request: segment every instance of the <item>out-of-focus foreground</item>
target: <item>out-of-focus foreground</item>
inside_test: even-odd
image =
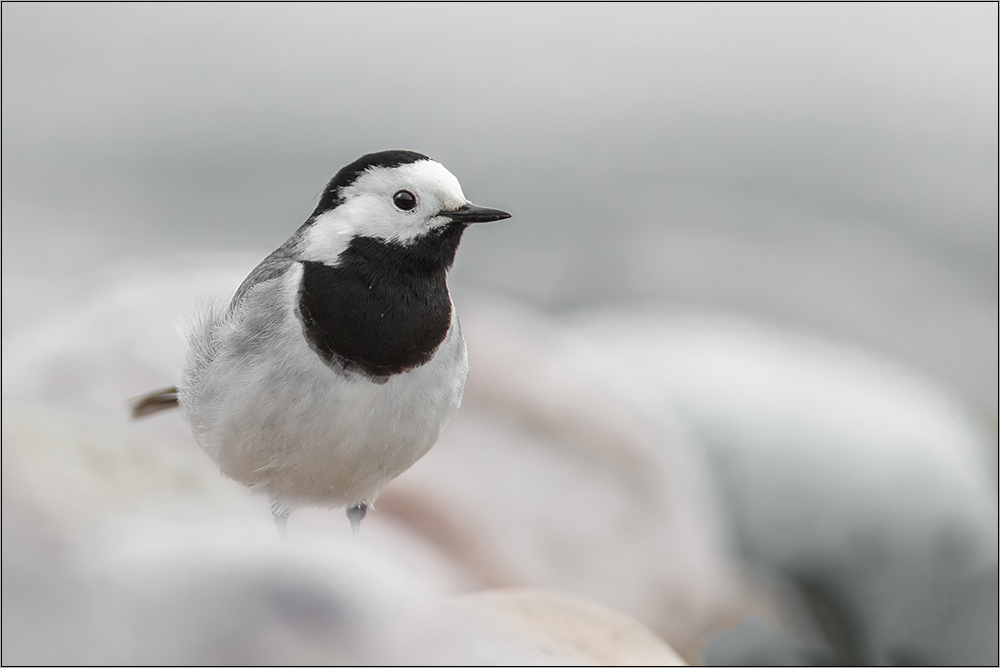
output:
[[[410,471],[388,485],[355,544],[341,512],[300,511],[291,517],[289,542],[281,545],[265,504],[221,477],[195,444],[177,411],[128,425],[122,400],[173,376],[182,355],[171,324],[241,280],[256,258],[210,255],[129,267],[95,296],[24,328],[5,343],[3,436],[4,554],[4,653],[12,662],[486,662],[664,662],[672,650],[657,644],[655,633],[689,661],[787,663],[988,659],[990,637],[995,638],[996,492],[985,442],[954,402],[928,382],[875,357],[731,317],[634,310],[581,312],[561,324],[530,310],[460,289],[456,298],[470,340],[472,365],[463,409],[440,443]],[[557,611],[535,605],[526,587],[570,594],[628,614],[654,632],[605,610],[568,622],[558,605],[594,605],[556,598]],[[454,596],[494,588],[491,596]]]
[[[92,6],[3,5],[3,663],[246,663],[997,664],[997,6],[915,6]],[[128,422],[126,399],[176,381],[182,352],[177,329],[205,300],[227,300],[253,265],[302,223],[332,170],[365,152],[394,147],[425,151],[457,173],[471,199],[511,210],[514,220],[468,231],[454,271],[454,298],[469,341],[471,370],[463,409],[432,452],[388,486],[354,542],[342,511],[307,510],[292,515],[287,543],[280,542],[264,501],[218,475],[176,412]]]

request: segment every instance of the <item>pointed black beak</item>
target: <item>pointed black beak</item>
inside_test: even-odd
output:
[[[472,204],[466,204],[454,210],[447,211],[441,211],[440,216],[445,217],[455,222],[465,224],[491,222],[510,218],[511,214],[501,210],[476,206]]]

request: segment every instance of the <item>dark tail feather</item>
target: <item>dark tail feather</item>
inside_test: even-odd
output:
[[[158,412],[171,409],[178,406],[178,391],[177,387],[169,387],[148,393],[130,400],[132,418],[136,419],[148,416]]]

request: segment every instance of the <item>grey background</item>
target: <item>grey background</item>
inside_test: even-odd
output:
[[[901,5],[55,5],[3,4],[3,331],[80,292],[106,266],[121,260],[192,249],[269,251],[308,216],[325,182],[339,167],[368,151],[405,147],[437,157],[457,175],[473,202],[510,209],[515,219],[467,234],[454,278],[554,310],[625,300],[661,300],[734,309],[867,346],[920,367],[981,407],[994,400],[997,377],[997,4]]]

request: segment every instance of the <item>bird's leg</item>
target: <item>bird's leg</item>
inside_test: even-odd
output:
[[[283,541],[287,539],[287,524],[290,513],[290,510],[282,506],[277,502],[272,504],[271,511],[280,537]]]
[[[352,535],[356,538],[359,532],[360,523],[367,513],[368,505],[364,503],[359,504],[348,507],[346,512],[352,527]]]

